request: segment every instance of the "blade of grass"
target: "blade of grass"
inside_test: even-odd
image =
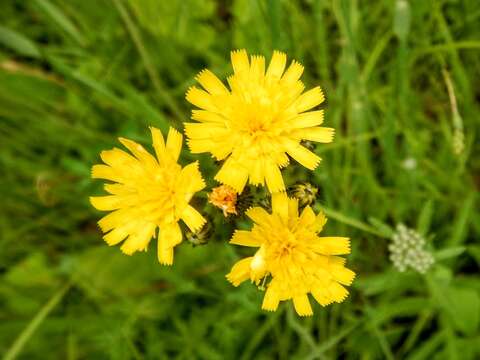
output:
[[[145,66],[147,72],[152,82],[155,89],[168,108],[171,110],[175,118],[177,125],[180,125],[184,115],[175,101],[164,88],[156,69],[146,48],[142,39],[139,31],[129,13],[120,0],[112,0],[124,23],[131,37],[133,42],[139,53]]]
[[[338,211],[333,210],[324,206],[318,206],[318,208],[325,212],[327,216],[345,224],[349,225],[358,229],[375,235],[383,238],[383,234],[367,224],[363,222],[345,215]]]
[[[264,338],[267,334],[270,329],[274,326],[278,318],[282,315],[284,311],[284,307],[281,307],[279,310],[269,316],[267,320],[263,324],[254,334],[250,341],[245,348],[242,355],[241,355],[240,359],[243,360],[251,359],[254,351]]]
[[[56,6],[47,0],[35,0],[36,3],[44,13],[56,23],[60,26],[60,28],[78,43],[82,46],[86,45],[85,44],[85,40],[76,27],[66,15]]]
[[[37,329],[50,313],[59,303],[72,285],[72,281],[69,281],[60,288],[49,300],[40,310],[30,322],[27,326],[19,335],[11,346],[7,351],[2,360],[12,360],[16,358],[20,353],[23,349],[28,341],[34,334]]]
[[[338,332],[337,334],[321,344],[313,351],[309,355],[306,359],[315,359],[336,345],[347,336],[360,325],[364,321],[358,321],[350,326]]]
[[[40,50],[38,48],[35,43],[22,34],[10,29],[0,25],[0,44],[2,44],[6,47],[11,49],[21,55],[28,56],[35,58],[40,58],[41,56]]]

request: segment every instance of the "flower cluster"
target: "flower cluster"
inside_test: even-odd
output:
[[[390,259],[397,270],[401,272],[411,269],[424,274],[434,263],[434,258],[431,253],[425,249],[426,241],[420,234],[402,224],[398,224],[395,233],[392,238],[392,244],[389,245],[390,255]]]
[[[268,67],[263,56],[249,56],[244,49],[230,53],[234,74],[227,78],[228,87],[209,70],[203,70],[196,78],[202,88],[190,87],[185,98],[199,109],[192,110],[192,122],[184,123],[188,146],[193,154],[208,152],[222,164],[214,179],[221,183],[208,196],[208,202],[221,209],[225,217],[234,218],[245,214],[255,223],[250,231],[238,230],[234,232],[230,244],[258,248],[254,255],[238,261],[226,277],[235,286],[248,279],[266,289],[262,309],[275,311],[281,301],[292,300],[298,314],[304,316],[313,314],[308,294],[323,306],[336,302],[342,302],[348,295],[347,287],[353,280],[356,274],[345,267],[345,259],[338,255],[350,254],[350,240],[344,237],[319,236],[327,220],[323,213],[315,214],[309,205],[315,202],[318,189],[307,183],[296,184],[288,193],[294,198],[288,198],[281,170],[293,159],[311,171],[319,165],[320,157],[304,145],[313,142],[328,143],[333,140],[334,129],[320,126],[324,119],[323,111],[314,109],[325,100],[319,86],[304,92],[305,87],[300,79],[304,67],[294,60],[288,67],[285,53],[275,51]],[[212,226],[190,203],[193,196],[205,187],[197,161],[184,167],[177,163],[182,147],[182,135],[171,127],[166,142],[158,129],[151,128],[155,157],[142,146],[131,140],[119,138],[129,152],[116,148],[100,153],[104,164],[92,166],[92,177],[107,180],[105,190],[110,195],[91,197],[90,201],[95,208],[111,212],[98,222],[107,243],[111,245],[122,243],[121,250],[129,256],[137,251],[146,251],[152,238],[158,238],[158,259],[161,264],[169,265],[173,263],[174,249],[183,239],[179,224],[180,219],[187,226],[186,239],[195,246],[205,244],[213,232]],[[250,207],[252,198],[247,185],[266,186],[271,195],[271,213],[261,207]]]

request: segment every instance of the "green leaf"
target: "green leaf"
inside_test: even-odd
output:
[[[424,236],[428,233],[433,215],[433,202],[432,200],[428,200],[423,207],[421,212],[420,213],[417,225],[418,232],[422,235]]]
[[[447,259],[458,256],[465,252],[466,248],[467,247],[461,246],[457,246],[459,247],[452,247],[443,249],[436,252],[435,252],[434,256],[437,261],[439,261]]]
[[[455,222],[450,239],[447,242],[447,244],[452,246],[461,244],[465,240],[467,229],[468,224],[471,217],[473,213],[472,209],[475,202],[476,194],[477,193],[473,192],[468,195],[468,197],[461,202],[462,206],[458,212],[458,215]]]
[[[385,292],[400,291],[414,287],[419,282],[414,280],[417,279],[419,275],[412,273],[401,273],[392,269],[380,273],[371,275],[369,276],[365,274],[357,279],[352,286],[360,288],[364,294],[368,296],[377,295]]]
[[[80,33],[76,27],[64,13],[58,7],[47,0],[35,0],[35,1],[43,12],[54,21],[57,25],[76,41],[81,45],[85,44],[83,37]]]
[[[451,287],[447,291],[446,296],[448,303],[448,309],[447,309],[453,324],[456,329],[462,332],[466,335],[473,335],[478,331],[480,316],[480,295],[474,290],[469,288]]]
[[[53,286],[57,284],[57,280],[53,271],[53,269],[49,268],[44,254],[36,252],[38,253],[33,253],[22,261],[17,263],[16,267],[12,267],[5,277],[6,281],[13,285],[28,288],[34,286]]]
[[[392,320],[397,317],[415,316],[422,310],[431,306],[431,299],[424,297],[406,297],[397,301],[385,303],[375,308],[370,310],[371,314],[370,315],[371,321],[374,321],[377,326]]]
[[[36,58],[41,58],[41,54],[39,49],[35,43],[25,36],[15,31],[0,25],[0,44],[1,44],[10,49],[21,55]]]
[[[394,233],[394,229],[393,229],[387,224],[375,217],[369,217],[368,220],[373,226],[387,238],[391,238],[392,237]]]

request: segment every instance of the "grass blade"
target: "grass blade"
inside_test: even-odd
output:
[[[70,281],[60,288],[40,310],[30,322],[27,326],[19,335],[3,357],[3,360],[12,360],[16,358],[20,353],[28,341],[33,335],[37,329],[46,318],[49,314],[59,303],[70,288],[72,284]]]

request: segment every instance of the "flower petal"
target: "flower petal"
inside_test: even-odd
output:
[[[230,282],[235,286],[239,286],[240,284],[241,283],[249,278],[250,270],[250,265],[253,258],[254,257],[249,257],[241,260],[236,263],[232,268],[229,274],[226,275],[227,280]]]
[[[261,243],[257,238],[255,238],[251,231],[237,230],[236,229],[230,241],[230,244],[237,245],[252,247],[258,247],[262,244]]]
[[[208,92],[213,95],[218,95],[228,93],[228,90],[224,84],[208,69],[205,69],[197,75],[196,79],[202,86]]]
[[[307,295],[305,294],[306,295],[301,295],[293,297],[293,301],[294,307],[298,315],[303,316],[309,316],[313,315],[313,312]]]
[[[262,308],[263,310],[272,311],[276,311],[278,307],[280,301],[279,297],[277,293],[273,288],[272,286],[268,286],[262,303]]]
[[[173,262],[173,247],[178,244],[182,242],[182,234],[178,225],[178,223],[172,223],[161,226],[160,231],[158,243],[158,259],[161,264],[167,265],[171,265]]]
[[[241,49],[243,50],[235,50],[231,52],[231,58],[232,66],[234,70],[235,73],[240,73],[247,72],[249,69],[249,61],[247,53],[245,49]]]
[[[170,127],[167,139],[166,146],[166,152],[170,154],[175,162],[178,160],[182,147],[182,142],[183,136],[175,129],[171,127]]]
[[[287,58],[285,53],[278,51],[274,51],[269,65],[266,74],[266,78],[280,79],[284,71],[286,64],[286,62]]]
[[[289,211],[289,200],[287,194],[284,192],[278,192],[280,193],[276,193],[272,194],[272,208],[273,214],[276,214],[280,216],[285,222],[288,221]]]
[[[299,113],[305,111],[309,110],[314,107],[320,104],[325,100],[324,95],[320,87],[316,87],[311,89],[302,94],[295,102],[295,108]]]
[[[196,209],[189,205],[187,205],[181,216],[181,218],[191,231],[194,232],[200,230],[203,226],[205,224],[206,220]]]

